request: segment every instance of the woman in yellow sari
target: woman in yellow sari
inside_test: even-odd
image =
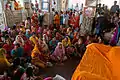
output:
[[[6,58],[5,54],[6,52],[2,47],[0,50],[0,74],[4,72],[4,71],[10,67],[10,64]]]
[[[44,61],[41,60],[42,56],[42,54],[40,53],[38,45],[35,45],[33,50],[32,51],[31,58],[32,56],[32,63],[37,66],[43,68],[45,68],[45,64],[46,65]]]
[[[55,27],[58,27],[60,24],[60,17],[58,13],[59,12],[56,12],[54,17],[54,21]]]
[[[120,47],[112,47],[107,45],[94,43],[89,45],[88,44],[87,49],[80,63],[74,73],[71,80],[120,80],[120,54],[119,55],[120,51],[119,52],[120,48]]]
[[[68,36],[66,37],[62,40],[62,43],[65,48],[69,46],[71,46],[71,42],[69,37]]]
[[[33,34],[30,38],[29,40],[31,41],[33,47],[34,46],[38,44],[38,38],[34,32]]]

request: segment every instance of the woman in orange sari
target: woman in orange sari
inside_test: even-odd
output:
[[[41,59],[42,57],[42,55],[40,51],[39,50],[39,46],[37,45],[35,45],[33,50],[32,51],[31,58],[32,56],[32,62],[33,64],[42,68],[45,68],[46,63]]]
[[[74,73],[71,80],[120,80],[120,68],[119,70],[120,66],[120,57],[119,59],[120,55],[119,53],[120,47],[112,47],[107,45],[101,44],[93,43],[89,45],[88,44],[87,49],[80,63]]]
[[[37,44],[38,44],[38,38],[34,32],[33,34],[30,38],[29,40],[31,41],[33,47],[34,46]]]
[[[59,12],[56,12],[54,18],[54,23],[55,27],[59,27],[60,23],[60,17],[58,13]]]

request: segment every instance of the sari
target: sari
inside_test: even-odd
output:
[[[32,46],[30,41],[28,40],[26,40],[24,47],[24,56],[26,57],[30,57],[31,55]]]
[[[79,16],[76,16],[75,19],[75,23],[74,27],[75,29],[79,27]]]
[[[76,21],[75,23],[76,19],[75,21],[75,15],[73,13],[72,16],[70,18],[70,25],[74,28]]]
[[[120,58],[119,58],[120,56],[119,51],[120,47],[113,47],[102,44],[93,43],[93,44],[88,45],[85,53],[80,63],[76,69],[73,75],[71,80],[120,80],[120,75],[119,77],[120,72],[119,68],[120,66],[120,62],[119,64]]]
[[[18,35],[18,37],[17,35],[13,44],[19,43],[21,46],[24,46],[24,41],[22,37],[20,36],[22,35]]]
[[[61,61],[62,59],[62,62],[65,56],[65,49],[61,42],[59,42],[56,48],[55,49],[55,50],[51,56],[51,59],[55,61],[59,61],[60,60]],[[60,48],[59,46],[62,45],[61,47],[63,48]]]
[[[6,57],[8,58],[12,57],[10,55],[11,50],[13,49],[13,45],[11,44],[12,45],[8,44],[4,44],[3,47],[5,49],[7,53],[6,52]]]
[[[54,18],[54,24],[55,24],[59,25],[60,23],[60,19],[59,15],[55,15]],[[56,27],[57,27],[57,26],[56,25]]]
[[[120,34],[120,26],[118,24],[115,29],[115,31],[112,38],[110,42],[111,45],[116,45],[118,43]]]
[[[31,30],[27,29],[26,32],[25,36],[29,39],[32,35],[32,34],[28,32]]]
[[[0,75],[2,73],[11,66],[7,59],[6,59],[5,55],[6,51],[2,48],[0,50]]]
[[[35,37],[31,36],[29,40],[33,43],[33,45],[39,44],[38,43],[38,37]]]
[[[66,38],[69,40],[65,41],[65,39],[62,40],[62,43],[64,47],[66,47],[71,46],[71,42],[69,37]]]
[[[39,50],[38,46],[36,44],[34,48],[35,49],[33,49],[31,54],[32,60],[32,62],[33,64],[42,68],[45,68],[45,62],[43,61],[42,60],[43,57]]]

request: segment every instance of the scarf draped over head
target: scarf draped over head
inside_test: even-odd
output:
[[[38,43],[38,37],[35,37],[35,39],[32,35],[30,38],[30,41],[35,45],[39,44]]]
[[[19,35],[17,36],[16,37],[14,43],[14,44],[18,43],[22,45],[23,46],[24,46],[24,42],[23,38]],[[20,37],[20,41],[22,42],[19,42],[18,37]]]
[[[55,49],[54,53],[52,54],[56,56],[62,57],[62,55],[65,55],[65,49],[62,43],[60,42],[59,42]],[[62,48],[58,47],[61,45],[62,45]]]
[[[67,36],[65,37],[69,40],[67,42],[64,40],[62,40],[62,43],[64,47],[71,46],[71,42],[69,37]]]
[[[0,49],[0,58],[5,58],[5,55],[4,54],[6,53],[5,49]]]
[[[10,64],[6,58],[5,54],[6,52],[6,50],[2,48],[0,50],[0,64],[3,64],[1,65],[0,66],[5,65],[10,66]],[[1,70],[0,69],[0,71],[1,71]]]
[[[32,35],[28,33],[30,30],[31,29],[26,29],[26,34],[25,34],[27,38],[30,38]]]
[[[43,34],[43,42],[45,42],[45,44],[48,40],[48,36],[45,34]]]

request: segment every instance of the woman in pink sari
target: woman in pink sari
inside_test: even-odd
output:
[[[51,56],[51,59],[58,62],[60,61],[60,62],[64,61],[67,57],[65,55],[65,49],[62,43],[60,42],[59,42],[56,48],[55,49],[55,50]]]

